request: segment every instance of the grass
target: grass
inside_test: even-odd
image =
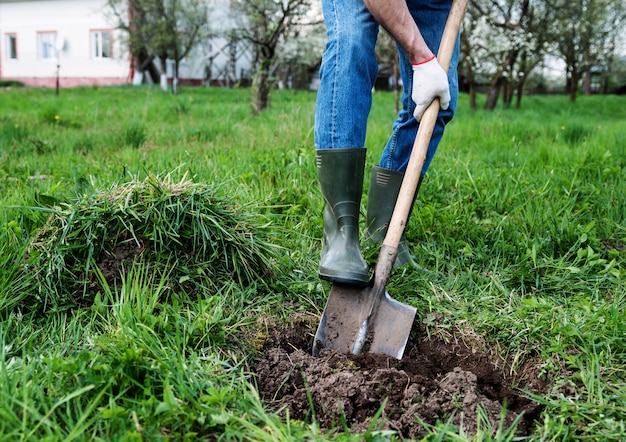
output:
[[[151,88],[120,87],[65,90],[57,98],[52,91],[26,88],[0,91],[0,326],[0,433],[4,440],[300,440],[387,440],[394,436],[373,430],[359,436],[340,429],[333,434],[308,423],[279,418],[260,402],[247,366],[267,335],[267,324],[285,319],[293,309],[320,313],[329,287],[315,276],[322,232],[322,207],[313,155],[313,93],[276,92],[271,110],[252,117],[247,91],[209,88],[187,89],[175,97]],[[566,97],[525,97],[522,110],[468,111],[467,96],[461,96],[457,117],[450,125],[424,185],[406,233],[419,264],[433,272],[428,276],[411,269],[395,269],[388,287],[394,296],[418,307],[418,317],[431,335],[463,341],[507,361],[510,370],[521,372],[531,364],[552,385],[546,394],[534,398],[546,406],[531,440],[622,440],[626,438],[626,326],[624,320],[626,301],[626,206],[622,203],[626,190],[626,113],[621,96],[582,97],[572,106]],[[393,120],[393,95],[376,92],[368,130],[368,165],[376,163]],[[127,260],[113,280],[95,266],[98,249],[111,249],[116,239],[149,245],[150,259]],[[427,440],[469,440],[468,436],[442,425],[430,428]],[[513,440],[507,429],[482,427],[475,440]],[[229,247],[201,251],[217,237],[234,245],[232,258],[219,253]],[[376,257],[375,247],[366,251],[370,260]]]
[[[50,213],[47,223],[39,230],[29,245],[27,266],[32,274],[35,285],[26,292],[39,293],[28,305],[35,306],[42,297],[42,309],[68,307],[90,301],[98,288],[98,276],[104,286],[116,283],[125,263],[142,262],[171,264],[170,284],[188,292],[194,292],[200,288],[215,289],[213,282],[227,276],[242,285],[252,284],[273,272],[277,247],[268,241],[266,225],[259,224],[260,216],[254,222],[240,209],[233,208],[233,201],[220,200],[215,189],[184,179],[174,182],[168,176],[163,179],[151,175],[142,180],[135,179],[89,197],[83,197],[69,203],[60,203],[49,196],[45,198],[54,206],[40,209]],[[24,206],[25,210],[41,210]]]

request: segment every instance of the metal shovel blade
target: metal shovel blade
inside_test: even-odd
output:
[[[363,288],[334,284],[330,293],[316,333],[313,348],[313,355],[317,356],[322,349],[327,348],[342,353],[354,353],[367,352],[385,354],[401,360],[405,349],[416,313],[416,308],[402,303],[392,298],[383,287],[384,293],[374,293],[381,288],[376,286]],[[380,298],[375,310],[370,310],[373,301],[378,295]]]

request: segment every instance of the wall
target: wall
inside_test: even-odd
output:
[[[56,83],[58,65],[59,67],[60,87],[97,84],[101,85],[125,83],[129,81],[130,69],[129,55],[123,51],[118,32],[113,30],[104,8],[105,0],[44,0],[20,1],[0,0],[0,78],[20,80],[28,85],[53,87]],[[112,30],[113,34],[112,56],[108,58],[93,58],[90,32],[94,30]],[[37,34],[42,31],[49,32],[56,32],[57,42],[61,39],[64,43],[56,58],[44,60],[39,57]],[[17,34],[17,60],[8,60],[6,33]]]

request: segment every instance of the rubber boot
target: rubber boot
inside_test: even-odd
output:
[[[384,241],[402,183],[404,176],[403,172],[382,168],[378,166],[373,166],[371,173],[371,179],[368,193],[367,216],[367,239],[380,244]],[[398,253],[394,266],[399,267],[408,264],[418,267],[412,256],[406,240],[404,232],[398,245]],[[424,178],[420,176],[415,193],[416,198],[423,179]],[[407,225],[412,211],[412,206],[407,218]]]
[[[359,224],[360,202],[362,196],[366,148],[344,148],[342,149],[317,149],[316,154],[319,180],[325,205],[324,212],[324,240],[319,269],[319,278],[332,282],[360,286],[366,286],[369,281],[368,267],[361,254],[359,240]]]

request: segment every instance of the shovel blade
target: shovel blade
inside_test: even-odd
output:
[[[316,333],[313,348],[313,355],[317,356],[324,347],[342,353],[354,353],[355,343],[364,324],[367,328],[367,336],[362,350],[367,352],[385,354],[401,360],[405,349],[416,313],[416,308],[402,303],[394,299],[385,291],[376,309],[368,319],[370,307],[376,294],[372,287],[359,288],[334,284],[330,293]]]

